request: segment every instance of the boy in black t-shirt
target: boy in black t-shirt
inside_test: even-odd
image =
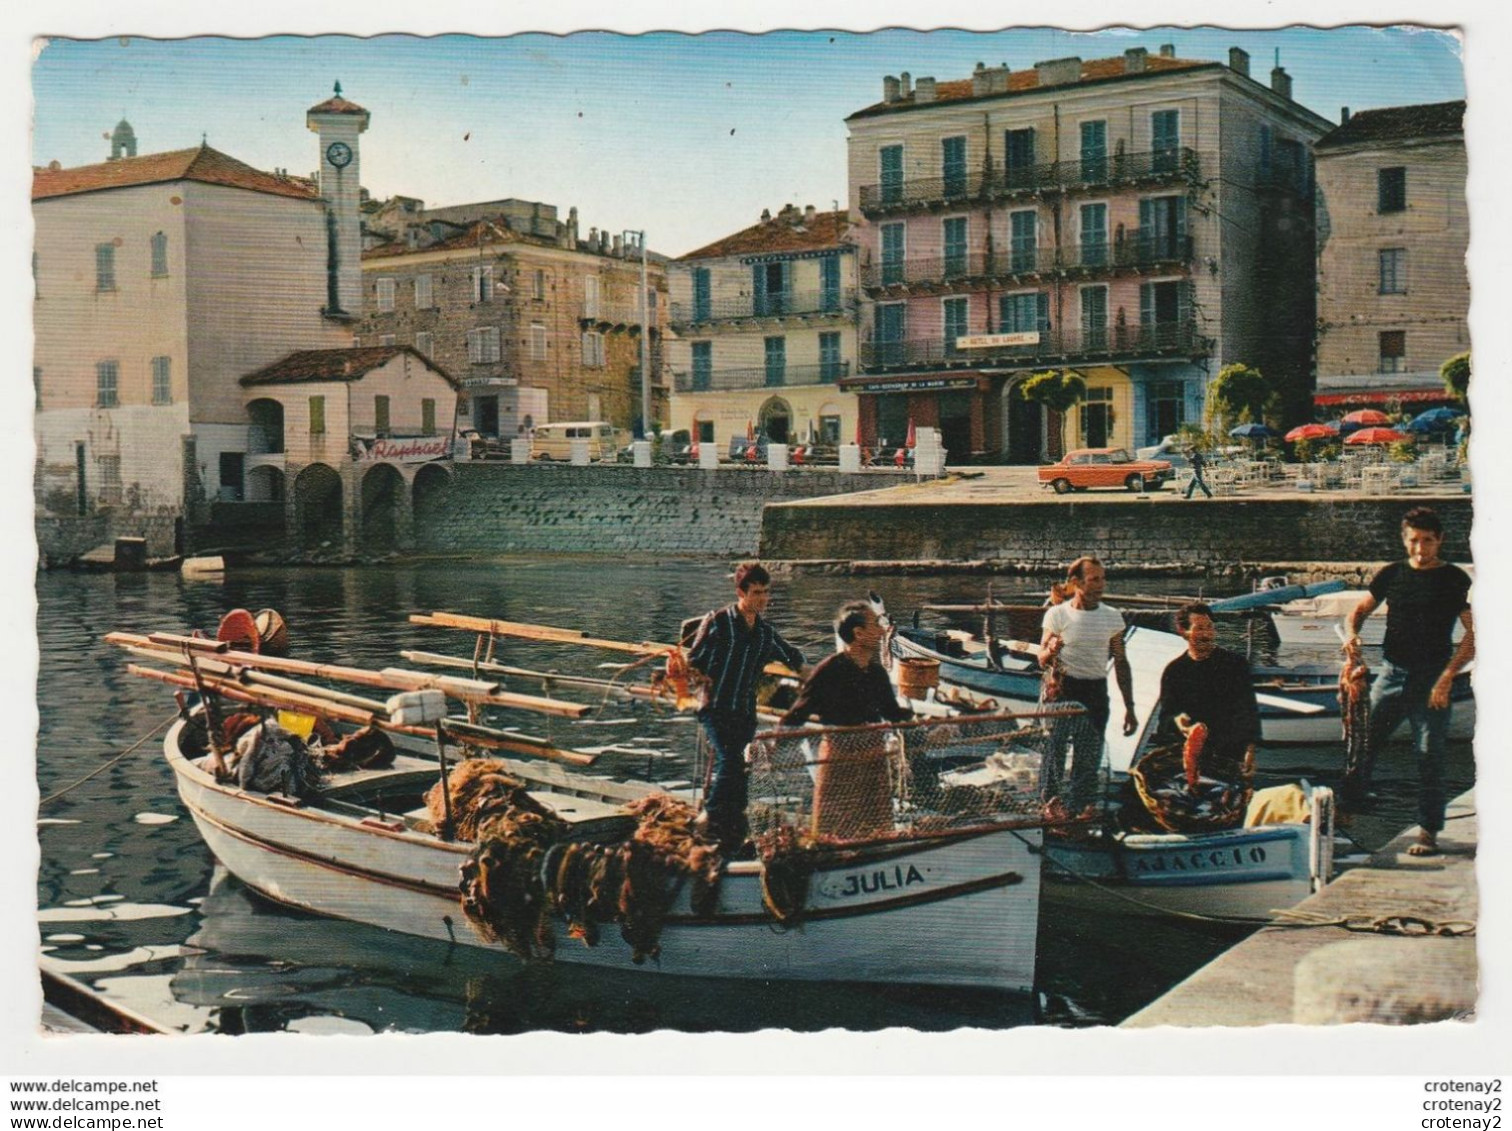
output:
[[[1342,796],[1347,803],[1365,798],[1376,755],[1404,720],[1410,723],[1418,761],[1420,835],[1408,852],[1418,857],[1438,852],[1437,834],[1443,827],[1446,802],[1443,786],[1443,769],[1453,679],[1475,655],[1474,634],[1469,598],[1470,579],[1464,571],[1438,557],[1443,540],[1442,522],[1430,508],[1418,507],[1404,515],[1401,533],[1407,559],[1384,566],[1371,581],[1368,594],[1351,613],[1345,649],[1353,663],[1359,660],[1359,626],[1383,603],[1387,603],[1387,625],[1383,649],[1383,664],[1371,688],[1369,733],[1362,762],[1347,766]],[[1451,643],[1455,620],[1464,625],[1464,635],[1457,648]]]

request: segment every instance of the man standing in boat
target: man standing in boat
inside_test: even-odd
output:
[[[1428,507],[1415,507],[1404,516],[1400,534],[1407,558],[1384,566],[1369,583],[1368,592],[1349,616],[1349,633],[1344,646],[1350,664],[1359,664],[1361,625],[1383,603],[1387,604],[1383,662],[1371,687],[1368,731],[1361,760],[1347,766],[1341,794],[1345,804],[1366,800],[1376,756],[1404,720],[1410,724],[1417,757],[1419,838],[1407,851],[1414,856],[1436,855],[1446,809],[1443,774],[1453,680],[1476,654],[1469,595],[1471,580],[1464,570],[1440,559],[1444,531],[1439,516]],[[1452,631],[1457,619],[1465,630],[1458,647],[1453,646]]]
[[[707,681],[698,717],[713,751],[713,773],[701,821],[726,851],[738,848],[746,839],[747,778],[743,755],[756,730],[756,698],[758,681],[766,665],[777,660],[798,673],[805,669],[803,653],[786,641],[762,616],[770,600],[770,575],[759,563],[744,563],[735,570],[736,602],[706,615],[698,629],[688,655],[689,664]]]
[[[885,633],[870,602],[857,600],[840,607],[833,628],[842,648],[815,666],[793,707],[779,720],[782,727],[800,726],[815,715],[824,725],[847,727],[912,718],[912,712],[901,704],[878,654]],[[813,829],[814,835],[856,840],[892,827],[892,792],[885,733],[859,732],[827,736],[821,744],[813,794]]]
[[[1159,735],[1165,740],[1182,741],[1182,725],[1203,724],[1207,733],[1199,764],[1203,773],[1219,781],[1247,784],[1252,775],[1254,754],[1262,729],[1249,663],[1244,657],[1216,646],[1216,629],[1209,606],[1195,602],[1182,605],[1175,614],[1178,632],[1187,643],[1187,651],[1167,665],[1162,675],[1160,689],[1161,713]],[[1177,724],[1183,715],[1188,722]]]
[[[1070,723],[1057,725],[1042,769],[1041,796],[1046,803],[1058,798],[1070,814],[1079,814],[1095,800],[1104,736],[1111,710],[1106,675],[1110,656],[1125,706],[1123,734],[1132,734],[1139,724],[1134,710],[1132,672],[1123,646],[1124,622],[1121,612],[1101,602],[1105,586],[1105,568],[1095,557],[1083,556],[1069,566],[1066,581],[1074,589],[1070,599],[1049,608],[1044,615],[1038,658],[1042,667],[1057,666],[1061,672],[1056,703],[1083,705],[1086,715]],[[1073,748],[1070,781],[1063,786],[1065,744],[1069,740]]]

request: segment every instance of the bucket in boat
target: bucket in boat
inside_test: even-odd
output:
[[[284,619],[276,610],[266,608],[258,611],[255,617],[255,623],[260,643],[260,650],[273,655],[286,655],[288,639],[287,625]]]
[[[900,693],[909,699],[924,699],[929,689],[939,686],[940,661],[930,658],[904,658],[899,661],[898,672],[898,685]]]

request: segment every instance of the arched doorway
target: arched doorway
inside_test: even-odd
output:
[[[412,488],[412,506],[415,537],[418,543],[432,542],[448,503],[452,481],[452,471],[438,463],[430,463],[420,467],[415,475]]]
[[[269,465],[262,465],[251,468],[246,475],[246,502],[283,502],[285,495],[285,477],[282,468]]]
[[[390,464],[378,463],[364,475],[361,484],[361,537],[364,548],[372,550],[395,548],[399,540],[399,507],[405,487],[401,473]]]
[[[793,413],[791,407],[785,399],[773,396],[762,405],[758,415],[757,427],[772,443],[790,443],[792,429]]]
[[[303,545],[318,545],[325,542],[340,542],[344,526],[344,512],[341,478],[335,470],[324,464],[311,464],[297,475],[294,483],[295,535]]]
[[[271,454],[280,454],[285,451],[284,438],[284,410],[281,402],[268,398],[259,398],[248,403],[247,410],[249,420],[248,455]]]

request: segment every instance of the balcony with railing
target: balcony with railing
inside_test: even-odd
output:
[[[1198,152],[1184,146],[1137,153],[1126,153],[933,177],[891,180],[860,187],[859,200],[863,214],[871,217],[920,209],[935,209],[1039,194],[1096,189],[1116,189],[1195,181],[1201,176]]]
[[[634,300],[626,302],[612,302],[585,300],[581,305],[579,318],[582,323],[593,323],[607,327],[638,327],[641,323],[641,306]],[[645,311],[645,317],[648,328],[655,328],[658,324],[658,312],[655,304],[650,304]]]
[[[715,298],[705,302],[674,302],[671,307],[671,322],[674,327],[716,322],[755,319],[803,318],[846,315],[854,311],[856,304],[854,293],[848,290],[821,290],[809,292],[785,292]]]
[[[813,364],[714,369],[706,373],[694,371],[681,371],[674,374],[674,390],[679,393],[748,390],[766,388],[799,387],[833,383],[852,374],[849,360]]]
[[[860,268],[861,286],[870,292],[898,287],[909,289],[962,289],[987,281],[1027,280],[1046,276],[1165,269],[1190,263],[1194,251],[1191,236],[1138,237],[1107,243],[1062,247],[1015,247],[995,253],[974,252],[936,257],[910,257],[900,261],[865,265]]]
[[[1194,358],[1206,355],[1208,344],[1191,320],[1126,326],[1040,330],[1038,340],[1019,344],[963,348],[955,344],[956,339],[932,338],[910,338],[897,341],[872,341],[861,344],[859,362],[863,370],[876,371],[923,366],[968,366],[981,363],[1026,367],[1055,363],[1079,363],[1157,358]]]

